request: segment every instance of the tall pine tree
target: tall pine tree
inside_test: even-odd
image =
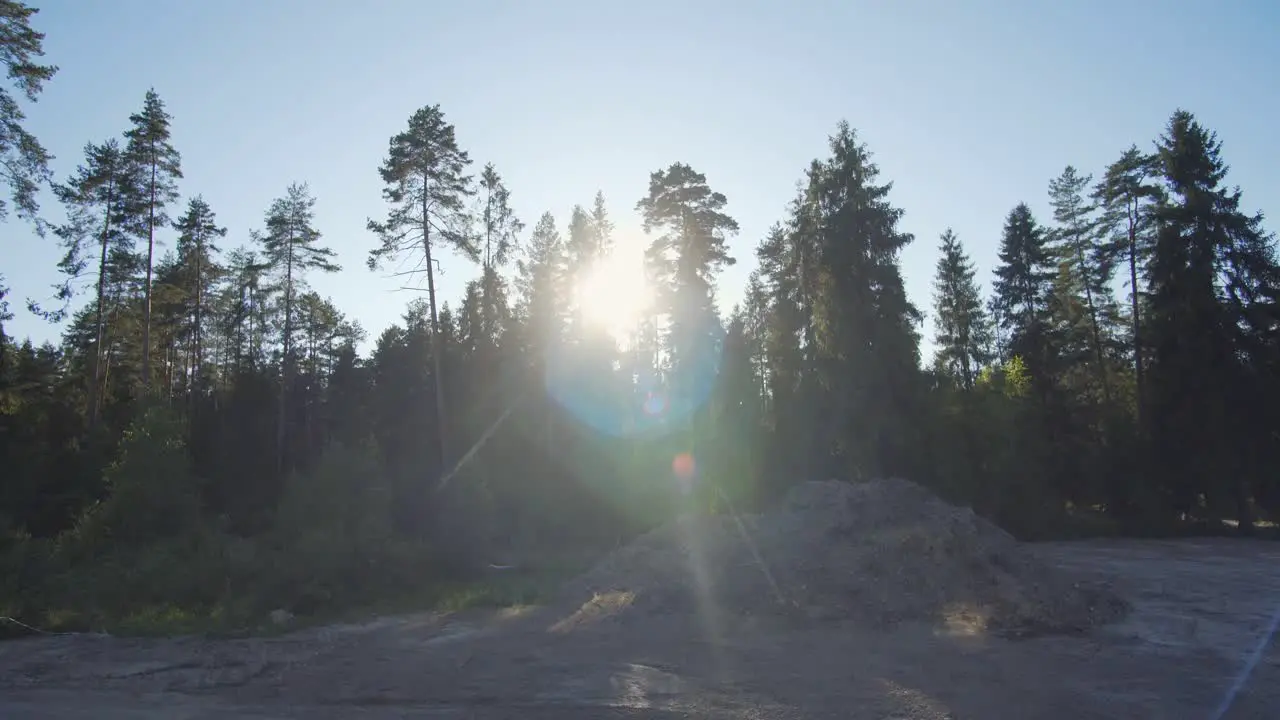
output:
[[[197,195],[189,201],[185,214],[174,223],[179,234],[176,249],[179,282],[189,325],[185,332],[188,345],[190,386],[194,395],[203,388],[206,380],[204,367],[206,351],[204,339],[216,284],[220,280],[222,269],[214,259],[220,250],[215,242],[227,235],[227,228],[218,226],[216,216],[202,196]]]
[[[458,146],[454,127],[446,121],[439,105],[420,108],[410,117],[407,130],[391,137],[388,153],[379,170],[384,185],[383,197],[390,206],[385,221],[368,221],[368,229],[379,237],[380,245],[369,253],[369,267],[374,270],[383,262],[421,253],[421,259],[414,269],[426,273],[431,326],[439,459],[442,464],[449,458],[445,433],[445,384],[435,281],[437,247],[455,250],[473,261],[479,259],[480,253],[470,232],[465,200],[474,194],[471,177],[465,173],[471,162],[469,154]]]
[[[266,213],[266,231],[254,236],[261,246],[264,268],[275,276],[281,294],[283,317],[280,334],[281,346],[281,377],[277,424],[277,468],[282,471],[286,467],[287,399],[291,391],[296,363],[294,337],[296,331],[295,314],[297,299],[305,285],[305,276],[308,271],[336,272],[341,269],[333,260],[335,252],[318,244],[322,234],[314,228],[314,198],[306,184],[293,183],[287,190],[286,195],[274,201]]]
[[[1101,204],[1100,230],[1104,251],[1113,258],[1112,263],[1123,261],[1127,267],[1127,283],[1129,287],[1130,340],[1135,376],[1137,425],[1145,429],[1146,365],[1144,357],[1142,282],[1153,241],[1151,208],[1162,192],[1152,178],[1154,158],[1132,146],[1115,162],[1110,165],[1093,193],[1094,199]]]
[[[95,293],[93,305],[94,340],[90,350],[93,355],[91,363],[86,414],[90,428],[95,424],[99,407],[98,394],[103,368],[110,265],[112,252],[132,254],[132,238],[122,229],[126,216],[125,159],[117,141],[110,139],[100,145],[86,144],[85,161],[66,183],[54,185],[54,192],[66,209],[67,221],[54,229],[63,243],[66,253],[58,265],[68,278],[59,294],[70,300],[73,280],[80,277],[94,258],[88,254],[90,243],[96,246],[96,261],[93,268]]]
[[[646,263],[656,293],[655,309],[665,322],[667,367],[678,376],[690,372],[692,367],[682,365],[696,357],[710,340],[718,321],[714,295],[714,278],[720,269],[735,262],[728,252],[727,239],[738,231],[738,222],[725,213],[726,197],[710,188],[704,175],[684,163],[675,163],[668,168],[651,173],[648,194],[635,206],[642,216],[644,232],[655,236],[646,251]]]
[[[182,178],[181,157],[170,141],[170,115],[166,112],[165,105],[153,88],[146,93],[142,110],[130,116],[131,127],[125,134],[127,141],[125,155],[130,167],[131,206],[134,213],[133,229],[147,244],[143,306],[141,381],[145,389],[150,387],[152,343],[151,336],[152,297],[156,230],[170,224],[166,208],[178,198],[177,181]]]

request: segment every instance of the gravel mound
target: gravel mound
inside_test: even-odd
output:
[[[705,612],[710,606],[716,613],[797,615],[808,619],[852,619],[878,625],[921,620],[938,622],[960,632],[992,631],[1018,634],[1079,631],[1121,618],[1128,609],[1125,602],[1104,588],[1083,583],[1064,570],[1047,564],[1007,533],[966,508],[951,506],[921,487],[905,480],[889,479],[854,484],[836,481],[805,482],[791,490],[781,507],[757,516],[682,519],[637,538],[567,585],[566,600],[597,616],[601,605],[617,608],[613,620],[629,622],[654,614]]]

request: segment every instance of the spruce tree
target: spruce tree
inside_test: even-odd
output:
[[[488,345],[496,345],[501,332],[509,329],[510,311],[506,296],[506,285],[500,273],[518,246],[518,236],[524,226],[510,205],[511,194],[491,162],[485,166],[480,177],[480,198],[482,205],[478,213],[482,223],[482,237],[478,243],[483,252],[480,285],[482,332]]]
[[[580,287],[597,267],[602,258],[600,254],[593,229],[591,217],[581,205],[575,204],[571,209],[564,239],[564,250],[569,276],[569,283],[572,288]],[[592,344],[599,339],[599,328],[588,328],[586,318],[589,311],[582,306],[583,299],[575,292],[571,292],[569,298],[572,335],[575,341],[581,344]]]
[[[1020,356],[1036,378],[1048,378],[1051,346],[1048,319],[1048,303],[1055,274],[1043,230],[1025,203],[1019,203],[1008,215],[1005,222],[998,256],[1000,263],[996,269],[993,291],[998,311],[997,319],[1006,349],[1006,358]]]
[[[973,264],[956,235],[949,228],[941,235],[940,256],[937,264],[934,285],[936,365],[966,388],[972,388],[977,372],[988,362],[988,351],[992,343],[991,330],[980,289],[975,279],[976,273]]]
[[[797,221],[797,228],[814,236],[814,278],[805,280],[814,293],[812,301],[816,360],[821,385],[828,395],[827,414],[818,421],[831,429],[830,447],[840,459],[842,474],[858,478],[910,473],[915,457],[913,431],[920,424],[915,401],[919,387],[918,333],[919,312],[907,299],[898,254],[914,238],[897,227],[903,212],[888,201],[892,183],[878,184],[879,174],[870,152],[847,122],[842,121],[829,139],[830,157],[810,173],[809,209]]]
[[[1273,431],[1248,419],[1259,415],[1257,399],[1264,389],[1251,362],[1256,338],[1275,333],[1274,306],[1280,274],[1275,261],[1274,239],[1262,230],[1262,217],[1241,212],[1241,191],[1226,186],[1227,165],[1221,156],[1221,142],[1188,111],[1175,111],[1157,145],[1155,166],[1164,180],[1165,192],[1152,209],[1156,232],[1148,269],[1149,320],[1145,338],[1150,349],[1150,372],[1152,447],[1159,449],[1156,465],[1177,513],[1190,513],[1202,493],[1212,506],[1234,502],[1242,529],[1251,530],[1252,512],[1249,502],[1262,469],[1246,460],[1256,456],[1257,438]],[[1263,310],[1262,325],[1249,323],[1252,310]]]
[[[166,208],[178,198],[177,181],[183,177],[180,154],[170,143],[170,115],[166,112],[164,103],[153,88],[146,93],[142,110],[130,116],[131,127],[125,134],[127,141],[125,156],[130,168],[128,187],[132,194],[130,201],[134,215],[132,228],[147,244],[143,308],[141,380],[145,389],[151,386],[151,319],[156,230],[170,224]]]
[[[561,343],[564,330],[564,313],[569,301],[568,270],[563,239],[557,229],[553,215],[548,212],[542,215],[532,231],[522,257],[517,262],[519,301],[520,312],[526,328],[526,341],[535,362],[544,362],[549,352]]]
[[[1100,317],[1110,309],[1110,286],[1113,270],[1107,256],[1096,243],[1096,221],[1093,216],[1094,208],[1085,195],[1092,182],[1092,176],[1079,174],[1070,164],[1049,185],[1049,200],[1057,226],[1051,233],[1051,251],[1059,260],[1069,281],[1067,287],[1059,286],[1065,295],[1081,295],[1087,321],[1087,344],[1095,367],[1094,371],[1107,403],[1111,401],[1111,385],[1105,355],[1103,330]]]
[[[600,258],[592,229],[591,217],[581,205],[574,205],[571,211],[567,231],[566,248],[570,262],[576,273],[580,275],[590,270]]]
[[[594,241],[596,254],[600,256],[606,255],[612,250],[614,225],[610,219],[607,209],[604,195],[602,191],[597,191],[593,201],[590,217],[592,236]]]
[[[376,269],[382,262],[420,253],[422,258],[415,268],[426,273],[432,338],[439,459],[443,464],[448,459],[448,447],[445,435],[445,385],[435,281],[437,247],[451,249],[474,261],[479,259],[480,253],[471,234],[465,200],[474,194],[471,177],[465,173],[471,161],[467,152],[458,147],[454,126],[446,122],[439,105],[420,108],[410,117],[407,130],[390,138],[388,154],[378,171],[384,183],[383,197],[390,206],[385,221],[368,221],[368,229],[377,235],[381,244],[369,253],[369,268]]]

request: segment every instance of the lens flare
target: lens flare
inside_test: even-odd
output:
[[[682,480],[692,480],[696,472],[696,464],[692,454],[686,452],[676,455],[673,461],[672,468],[675,475]]]

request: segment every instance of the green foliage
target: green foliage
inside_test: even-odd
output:
[[[981,388],[1009,398],[1026,398],[1030,391],[1030,376],[1025,363],[1020,356],[1013,356],[998,366],[989,366],[982,369],[976,384]]]
[[[995,271],[994,298],[997,311],[996,321],[1004,335],[1006,356],[1020,355],[1027,361],[1032,374],[1047,381],[1053,371],[1052,366],[1055,350],[1050,332],[1050,303],[1055,269],[1043,230],[1025,203],[1020,203],[1007,215],[999,253],[1000,264]]]
[[[88,554],[95,555],[117,545],[135,545],[158,539],[173,539],[198,529],[200,521],[199,485],[193,476],[183,437],[185,431],[178,418],[168,409],[161,406],[145,408],[137,420],[122,434],[117,459],[106,472],[108,497],[88,510],[74,532],[75,542]]]
[[[5,169],[4,178],[10,189],[9,202],[0,201],[0,220],[5,219],[12,207],[20,218],[37,221],[37,229],[42,230],[43,226],[38,220],[39,206],[37,196],[39,189],[51,178],[47,162],[52,158],[35,137],[22,126],[26,116],[8,88],[0,87],[0,146],[0,153]],[[0,0],[0,59],[5,67],[7,79],[28,101],[35,102],[43,89],[44,83],[52,78],[57,71],[57,66],[38,64],[37,59],[43,56],[43,42],[45,35],[31,27],[30,20],[39,10],[16,0]]]
[[[143,388],[150,388],[152,380],[151,356],[154,349],[152,339],[153,281],[156,229],[169,226],[168,206],[178,199],[177,181],[182,179],[181,156],[171,142],[171,120],[164,103],[153,88],[147,91],[142,109],[129,117],[131,127],[123,134],[127,141],[124,151],[126,169],[123,187],[126,207],[125,226],[138,237],[146,239],[145,274],[143,288],[143,306],[140,375]]]
[[[934,285],[936,364],[941,370],[957,380],[965,387],[972,386],[976,374],[984,368],[989,358],[994,340],[979,288],[975,279],[975,272],[972,262],[955,234],[948,228],[941,236],[940,256],[937,266]]]
[[[350,552],[360,555],[371,555],[392,537],[392,498],[390,490],[382,480],[380,464],[374,451],[367,447],[350,448],[336,443],[329,447],[305,477],[295,474],[287,481],[279,504],[276,531],[287,547],[298,548],[300,557],[311,552],[318,558],[328,556],[336,560],[338,554]]]
[[[418,585],[417,576],[430,573],[430,566],[421,547],[396,538],[393,510],[393,497],[374,450],[366,446],[350,447],[335,445],[328,448],[308,474],[292,474],[284,486],[274,530],[263,555],[258,590],[276,605],[300,612],[370,601],[379,595]]]

